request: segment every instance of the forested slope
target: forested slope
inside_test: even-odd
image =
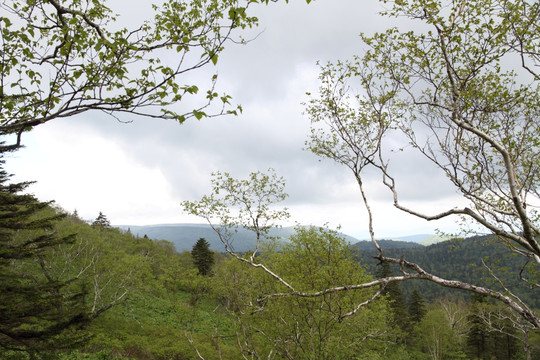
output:
[[[62,288],[64,297],[81,288],[85,291],[84,311],[91,320],[86,326],[67,329],[69,337],[76,333],[81,340],[78,347],[56,348],[33,353],[34,358],[83,359],[235,359],[256,352],[264,357],[306,359],[316,357],[323,359],[427,359],[435,340],[444,344],[442,351],[449,358],[462,358],[474,350],[468,344],[471,328],[467,317],[472,308],[468,301],[446,300],[430,301],[445,294],[425,284],[407,283],[401,284],[406,293],[400,306],[391,292],[365,307],[354,310],[359,303],[369,300],[376,289],[335,293],[316,298],[290,297],[269,297],[263,300],[260,295],[286,291],[284,287],[267,274],[214,251],[214,266],[208,276],[200,275],[189,251],[178,253],[171,242],[135,236],[130,232],[109,227],[105,215],[91,225],[71,213],[58,219],[53,230],[59,237],[74,234],[74,241],[55,246],[40,255],[47,267],[37,266],[31,258],[20,268],[33,278],[42,277],[44,272],[72,285]],[[321,228],[316,229],[299,227],[293,236],[276,251],[270,247],[260,255],[260,260],[286,279],[305,291],[314,291],[351,282],[364,282],[372,278],[362,267],[376,268],[370,251],[357,251],[353,257],[350,244],[337,233]],[[435,271],[439,261],[441,271],[458,276],[485,246],[500,246],[489,242],[486,237],[408,249],[392,249],[398,242],[382,242],[387,251],[425,261]],[[500,359],[523,359],[523,353],[516,339],[504,346],[499,335],[486,331],[484,340],[489,346],[485,354],[490,355],[513,348],[511,355]],[[8,359],[29,359],[25,352],[0,349],[0,357]],[[47,206],[38,216],[49,216],[62,212]],[[538,354],[536,335],[532,334],[529,341],[533,354]],[[458,323],[447,322],[449,314],[461,317]],[[421,289],[420,296],[408,293],[411,288]],[[433,323],[437,324],[437,339],[433,338]],[[497,304],[488,304],[496,310]],[[306,347],[307,341],[315,347]]]
[[[505,285],[528,303],[540,309],[540,299],[535,294],[535,290],[528,287],[526,282],[520,280],[519,275],[525,263],[523,259],[512,255],[508,250],[507,246],[499,242],[492,236],[479,236],[464,239],[447,241],[424,247],[412,248],[386,248],[385,255],[393,257],[402,258],[417,263],[430,273],[436,274],[447,279],[454,279],[468,282],[478,285],[488,285],[501,289],[494,277],[489,274],[490,268]],[[425,281],[414,280],[401,283],[401,287],[406,295],[410,295],[413,289],[418,289],[426,299],[432,301],[438,298],[449,296],[466,299],[471,295],[464,291],[445,288]],[[376,255],[376,251],[372,245],[371,249],[363,247],[355,253],[360,262],[367,265],[372,273],[376,272],[377,261],[372,257]],[[526,277],[535,276],[530,272],[538,271],[538,267],[528,263],[522,275]],[[393,267],[395,274],[399,272],[398,266]]]

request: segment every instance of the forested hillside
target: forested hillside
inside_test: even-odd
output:
[[[239,260],[211,251],[210,270],[202,274],[197,264],[201,255],[194,256],[188,251],[178,253],[171,242],[135,236],[130,232],[111,227],[105,215],[101,213],[90,225],[73,214],[63,214],[59,209],[45,207],[32,216],[37,219],[54,217],[54,228],[32,232],[36,236],[52,231],[60,238],[73,237],[41,252],[38,263],[31,259],[19,261],[16,271],[35,281],[57,281],[66,285],[58,288],[62,297],[83,296],[76,309],[87,319],[82,323],[69,326],[54,335],[55,346],[35,341],[22,341],[19,345],[0,348],[0,356],[7,359],[49,358],[70,359],[234,359],[251,354],[278,359],[397,359],[428,359],[435,343],[445,358],[473,358],[475,343],[483,342],[485,357],[505,351],[509,356],[497,355],[497,359],[524,359],[526,345],[530,355],[539,355],[540,340],[533,331],[526,334],[514,333],[516,340],[501,342],[502,336],[512,328],[501,323],[500,316],[506,309],[485,299],[472,300],[468,293],[459,300],[453,292],[450,297],[422,283],[403,283],[403,296],[399,286],[389,286],[384,296],[370,303],[376,289],[370,289],[333,293],[320,297],[271,296],[287,290],[279,281]],[[336,232],[321,228],[298,227],[286,243],[265,245],[259,259],[289,282],[306,292],[339,285],[362,283],[380,276],[388,276],[392,270],[375,268],[369,252],[356,250]],[[458,269],[468,267],[452,257],[475,258],[486,237],[417,248],[393,249],[400,242],[388,242],[385,250],[419,258],[437,260],[427,266],[441,260],[443,275],[459,274]],[[477,340],[472,315],[480,314],[481,340]],[[50,314],[59,319],[71,311],[72,303],[64,302],[62,311]],[[14,241],[25,239],[28,231],[21,231]],[[443,273],[451,268],[447,260],[457,264],[452,273]],[[365,271],[364,267],[375,269],[372,276]],[[363,301],[367,306],[356,308]],[[433,333],[435,323],[438,331]]]
[[[378,244],[380,245],[382,249],[410,249],[423,248],[424,246],[418,243],[413,242],[390,240],[378,240]],[[369,253],[374,249],[374,244],[370,241],[362,241],[351,244],[354,249],[360,251],[365,251]]]
[[[463,239],[447,241],[424,247],[413,248],[409,246],[400,248],[392,247],[386,247],[385,253],[396,258],[402,258],[420,264],[425,270],[445,278],[465,281],[473,284],[485,286],[489,285],[501,289],[497,279],[501,280],[505,285],[536,308],[540,308],[540,299],[537,295],[535,288],[520,280],[519,274],[526,278],[535,278],[537,268],[521,258],[509,253],[507,245],[497,241],[494,236],[479,236]],[[468,292],[441,287],[426,281],[412,280],[412,281],[400,283],[404,293],[410,295],[414,289],[418,289],[427,300],[432,301],[438,298],[451,297],[466,299],[470,296]],[[355,253],[360,262],[369,266],[370,270],[374,275],[377,271],[377,260],[373,258],[377,253],[373,246],[369,247],[365,244]],[[394,264],[393,269],[395,273],[399,273],[399,266]],[[493,270],[493,276],[489,274]],[[384,247],[383,241],[380,246]]]
[[[32,258],[19,260],[14,271],[25,275],[33,284],[55,282],[66,284],[56,289],[65,300],[76,294],[81,301],[76,304],[62,302],[63,310],[51,311],[52,319],[27,322],[25,329],[35,331],[54,318],[60,321],[75,306],[86,321],[53,333],[52,343],[23,338],[17,342],[7,343],[5,338],[0,335],[0,359],[26,359],[25,354],[37,359],[55,357],[66,359],[106,359],[119,357],[145,359],[196,358],[188,340],[195,339],[204,348],[214,328],[211,312],[217,304],[215,300],[205,300],[199,304],[200,297],[208,292],[208,281],[199,277],[189,252],[178,253],[171,242],[155,241],[142,237],[137,237],[107,225],[108,221],[104,215],[90,225],[72,214],[65,215],[57,209],[47,207],[32,216],[36,219],[56,216],[53,229],[20,231],[14,243],[24,240],[30,232],[40,236],[52,230],[60,239],[70,235],[71,240],[51,246],[40,253],[38,263]],[[49,289],[41,287],[44,297],[50,296]],[[17,302],[1,306],[21,306]],[[218,264],[224,260],[221,256],[216,255]],[[76,355],[80,352],[96,355]],[[31,311],[40,311],[38,307]]]
[[[0,347],[0,356],[7,359],[26,359],[26,354],[35,358],[58,357],[65,359],[106,359],[119,358],[142,359],[200,359],[199,353],[210,359],[219,358],[234,359],[251,352],[286,354],[293,351],[295,359],[310,358],[315,352],[323,358],[331,358],[345,338],[350,343],[348,351],[369,354],[381,347],[369,339],[374,335],[387,338],[390,315],[385,318],[387,303],[383,299],[354,315],[345,313],[374,293],[370,290],[309,299],[288,297],[265,300],[264,306],[259,297],[261,293],[283,291],[282,286],[265,274],[226,256],[211,252],[213,267],[208,275],[201,274],[190,252],[178,253],[171,242],[152,240],[110,227],[106,216],[101,213],[91,225],[72,214],[64,214],[58,209],[47,207],[32,215],[37,219],[56,216],[53,228],[36,232],[38,236],[52,230],[59,237],[73,235],[73,239],[50,247],[40,254],[41,263],[37,265],[33,259],[21,260],[16,271],[24,272],[30,279],[56,280],[70,285],[59,288],[64,299],[80,292],[83,300],[77,306],[87,320],[82,324],[67,327],[55,335],[58,345],[61,339],[78,339],[67,347],[45,346],[38,342],[21,341],[18,345]],[[370,278],[350,255],[349,245],[334,232],[299,227],[294,236],[276,252],[268,248],[262,256],[280,273],[307,290],[348,281],[362,282]],[[325,332],[308,340],[317,344],[316,348],[303,349],[304,339],[292,347],[287,344],[299,330],[296,326],[306,327],[301,332],[308,335],[315,326],[325,328]],[[52,314],[60,320],[71,304],[63,303],[64,310]],[[322,314],[313,314],[313,307],[325,307]],[[27,233],[23,230],[15,241],[22,241]],[[256,335],[264,327],[265,336]],[[291,323],[283,323],[283,319],[291,319]],[[364,341],[358,341],[357,336],[365,337]]]

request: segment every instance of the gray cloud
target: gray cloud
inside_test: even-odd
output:
[[[328,161],[319,162],[315,156],[302,150],[309,130],[308,119],[302,115],[301,103],[307,91],[314,91],[317,87],[317,62],[349,58],[363,49],[358,33],[370,33],[384,28],[389,24],[376,15],[378,1],[340,0],[314,1],[309,5],[299,0],[287,4],[283,1],[267,6],[258,6],[254,9],[260,18],[261,27],[252,33],[263,30],[257,38],[246,45],[230,45],[221,57],[217,67],[206,69],[197,75],[205,80],[216,70],[219,74],[219,87],[232,95],[235,102],[242,104],[245,113],[237,117],[230,116],[199,121],[191,120],[181,125],[171,121],[159,121],[152,119],[121,118],[134,121],[129,124],[122,124],[101,113],[86,114],[77,118],[58,121],[58,131],[62,131],[62,123],[70,122],[71,137],[84,137],[86,132],[92,131],[113,142],[123,150],[130,160],[146,168],[158,169],[166,179],[174,201],[194,200],[209,191],[211,171],[226,171],[237,177],[243,177],[252,171],[273,168],[286,179],[290,205],[337,206],[341,203],[359,202],[360,198],[354,180],[346,169]],[[452,189],[440,187],[441,179],[420,159],[405,153],[399,155],[394,168],[402,181],[405,199],[429,199],[449,195]],[[388,193],[379,187],[373,186],[373,200],[388,199]],[[140,191],[151,191],[152,184],[143,184]],[[417,179],[418,168],[429,175]],[[98,177],[100,170],[96,167],[95,173]]]

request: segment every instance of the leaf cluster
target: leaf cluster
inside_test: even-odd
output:
[[[18,134],[18,146],[22,132],[56,118],[72,116],[90,110],[100,110],[112,115],[121,113],[171,119],[181,122],[190,117],[198,118],[239,112],[242,108],[230,108],[230,96],[218,94],[214,88],[218,76],[214,75],[203,99],[191,111],[180,110],[174,105],[198,94],[200,88],[184,79],[188,73],[210,64],[215,65],[226,43],[232,39],[237,30],[256,26],[257,18],[248,15],[247,9],[253,1],[233,0],[167,1],[159,6],[153,5],[154,17],[132,28],[123,27],[104,1],[90,0],[73,0],[66,3],[54,0],[40,1],[15,0],[1,3],[0,32],[2,39],[0,45],[0,134]],[[215,110],[209,107],[215,100],[222,104]]]

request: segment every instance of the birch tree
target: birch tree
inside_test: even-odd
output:
[[[539,286],[537,271],[540,259],[538,206],[540,202],[539,186],[540,154],[540,105],[538,76],[540,12],[539,4],[524,1],[500,0],[466,1],[437,0],[405,1],[383,1],[388,8],[382,15],[407,19],[415,30],[405,31],[395,28],[371,36],[361,35],[366,47],[365,53],[350,60],[321,66],[320,92],[305,105],[312,124],[312,132],[306,146],[318,156],[330,159],[349,168],[357,182],[368,214],[368,223],[373,243],[378,249],[380,261],[401,264],[402,274],[398,279],[421,278],[449,287],[464,289],[496,298],[507,304],[535,327],[540,327],[540,320],[526,304],[501,282],[498,289],[480,287],[462,282],[444,279],[407,260],[386,257],[376,241],[369,194],[365,186],[368,169],[379,174],[380,183],[388,190],[395,208],[413,217],[433,221],[451,217],[475,229],[493,234],[512,251],[523,258],[523,270],[520,275],[536,290]],[[427,213],[408,205],[401,197],[404,184],[396,174],[393,159],[399,150],[415,152],[431,162],[448,180],[467,205],[448,203],[446,211]],[[407,148],[396,148],[396,136],[407,140]],[[423,176],[421,169],[414,169],[419,176]]]
[[[263,271],[254,269],[247,264],[231,259],[220,268],[217,277],[221,283],[219,287],[229,313],[237,320],[235,329],[240,349],[246,358],[263,359],[337,359],[370,358],[371,352],[380,353],[394,331],[391,321],[392,315],[388,302],[383,300],[354,312],[358,304],[369,300],[377,290],[369,289],[346,292],[331,292],[317,297],[283,296],[265,296],[269,294],[288,293],[287,288]],[[297,289],[308,292],[331,287],[350,281],[361,283],[372,279],[354,258],[348,243],[337,232],[328,229],[311,227],[297,227],[294,235],[276,249],[271,247],[262,252],[261,261]]]
[[[234,179],[227,173],[214,172],[212,180],[213,188],[209,195],[204,195],[199,201],[183,201],[185,212],[204,218],[214,230],[233,260],[220,270],[217,278],[224,278],[222,287],[228,310],[239,320],[236,335],[241,350],[253,358],[322,358],[333,359],[346,358],[373,339],[389,336],[392,316],[384,297],[374,304],[384,290],[388,280],[373,280],[352,257],[351,250],[337,232],[322,228],[297,228],[295,234],[288,239],[278,239],[272,236],[271,230],[289,217],[288,209],[277,207],[287,196],[284,190],[285,181],[271,169],[267,172],[253,172],[245,179]],[[235,234],[239,226],[251,231],[257,239],[255,249],[244,254],[237,253],[234,248]],[[340,351],[335,347],[339,344],[348,344]]]
[[[277,208],[277,204],[286,199],[287,195],[284,190],[285,182],[283,178],[278,176],[272,168],[265,173],[259,171],[250,173],[247,179],[235,179],[228,173],[216,172],[212,174],[212,193],[204,196],[198,201],[184,201],[182,205],[185,212],[205,219],[218,236],[228,254],[239,260],[247,263],[254,267],[263,269],[279,281],[286,284],[279,274],[273,272],[256,258],[263,243],[274,240],[270,233],[271,229],[280,226],[280,222],[289,218],[289,214],[287,208]],[[234,235],[241,227],[253,233],[256,240],[255,249],[243,256],[234,250]]]

